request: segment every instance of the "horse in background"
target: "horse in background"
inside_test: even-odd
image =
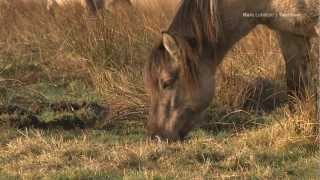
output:
[[[47,8],[50,12],[51,11],[55,8],[60,7],[64,7],[70,5],[77,4],[81,7],[88,10],[92,13],[95,14],[99,11],[102,10],[107,10],[113,12],[121,11],[122,10],[127,9],[125,10],[132,8],[132,3],[129,1],[131,0],[47,0]]]
[[[170,17],[171,18],[174,14],[179,4],[180,0],[0,0],[1,3],[10,4],[14,3],[15,4],[26,4],[24,5],[32,4],[40,4],[46,7],[47,10],[53,13],[57,8],[64,8],[68,6],[71,7],[75,5],[84,9],[88,11],[89,13],[96,14],[100,11],[104,11],[105,10],[114,13],[126,13],[129,15],[135,12],[156,16],[158,15]]]
[[[181,0],[131,0],[132,5],[140,12],[154,16],[160,17],[167,17],[171,19],[174,15],[181,2]]]
[[[151,137],[158,137],[170,140],[183,140],[187,133],[203,119],[206,110],[213,98],[215,85],[215,76],[217,68],[222,62],[224,57],[231,47],[250,32],[258,25],[264,25],[277,32],[280,45],[286,66],[287,90],[289,96],[296,96],[303,99],[305,95],[305,89],[308,84],[308,63],[310,59],[310,38],[319,36],[319,24],[320,0],[235,0],[231,1],[209,0],[183,0],[168,30],[162,33],[162,39],[153,49],[149,60],[146,64],[145,75],[146,88],[149,92],[151,103],[147,127]]]

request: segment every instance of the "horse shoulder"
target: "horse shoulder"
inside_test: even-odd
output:
[[[274,16],[270,22],[269,26],[273,29],[277,30],[290,32],[306,36],[316,36],[316,29],[320,29],[316,25],[318,24],[319,20],[320,0],[272,0],[270,5],[271,9],[271,12]]]

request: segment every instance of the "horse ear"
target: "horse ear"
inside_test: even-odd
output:
[[[163,44],[166,50],[174,60],[178,61],[181,56],[181,52],[177,42],[173,36],[167,33],[162,33],[163,39]]]

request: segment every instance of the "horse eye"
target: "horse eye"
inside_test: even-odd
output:
[[[169,80],[162,81],[161,84],[162,89],[171,89],[173,87],[175,80],[176,79],[167,79]]]

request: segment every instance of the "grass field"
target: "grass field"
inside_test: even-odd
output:
[[[0,179],[215,179],[318,179],[320,175],[319,166],[320,162],[318,124],[316,120],[316,60],[319,55],[315,53],[310,72],[311,83],[307,100],[302,102],[295,98],[286,99],[285,67],[274,33],[263,27],[259,27],[233,48],[218,71],[217,78],[216,96],[208,111],[208,120],[192,131],[188,139],[183,142],[170,143],[151,140],[146,136],[145,125],[147,118],[148,98],[143,86],[142,71],[150,49],[159,37],[159,32],[167,27],[170,18],[144,15],[116,16],[104,11],[96,18],[76,7],[67,10],[57,9],[53,14],[46,11],[42,5],[32,4],[24,6],[12,3],[0,5],[0,168]],[[295,102],[295,114],[290,111],[288,105],[291,100]],[[315,44],[312,51],[318,52],[318,45]]]

